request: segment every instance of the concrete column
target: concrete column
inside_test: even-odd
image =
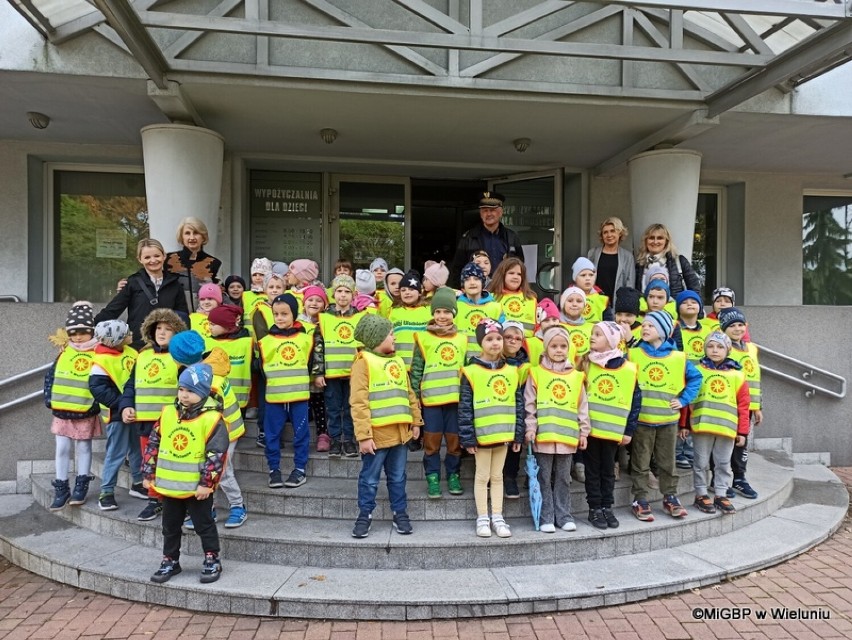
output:
[[[224,149],[224,138],[216,132],[195,126],[175,124],[158,124],[145,127],[141,130],[150,231],[150,236],[162,242],[167,251],[180,249],[175,237],[180,220],[189,216],[197,217],[205,223],[209,232],[209,243],[204,247],[207,253],[215,256],[222,180]]]
[[[656,223],[664,224],[669,230],[679,253],[691,259],[693,243],[702,153],[686,149],[661,149],[638,154],[628,161],[632,226],[633,237],[637,243],[647,227]]]

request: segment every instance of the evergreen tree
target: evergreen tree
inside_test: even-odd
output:
[[[844,228],[835,217],[833,209],[828,209],[804,213],[803,256],[803,300],[805,304],[842,305],[852,303],[852,272],[848,271],[848,248],[849,227]]]

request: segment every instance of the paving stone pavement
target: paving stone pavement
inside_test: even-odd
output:
[[[0,639],[97,640],[101,639],[164,640],[228,639],[239,640],[425,640],[429,639],[500,640],[515,638],[527,640],[590,639],[613,640],[762,640],[852,638],[852,519],[848,514],[844,523],[832,537],[810,551],[783,564],[707,588],[631,604],[576,612],[498,618],[409,622],[325,622],[204,614],[126,601],[65,586],[27,572],[0,558]],[[832,469],[852,492],[852,467]]]

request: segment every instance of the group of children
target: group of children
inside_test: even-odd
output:
[[[200,287],[198,310],[185,321],[171,310],[154,310],[141,327],[146,346],[138,353],[129,347],[128,325],[116,319],[93,326],[91,304],[79,302],[69,311],[62,351],[45,383],[46,405],[53,409],[57,451],[54,509],[84,502],[90,480],[91,441],[106,424],[107,444],[99,501],[102,510],[117,509],[114,490],[120,465],[128,458],[132,477],[131,495],[148,500],[139,520],[163,517],[164,561],[152,580],[162,583],[179,572],[180,525],[196,528],[206,554],[201,581],[215,581],[221,572],[212,493],[221,486],[231,508],[225,527],[240,527],[248,518],[242,494],[229,462],[248,416],[256,410],[259,446],[264,447],[270,488],[296,488],[307,482],[311,416],[316,426],[316,448],[330,457],[362,457],[354,538],[367,537],[382,469],[386,474],[395,530],[404,535],[413,532],[406,505],[406,462],[410,451],[422,448],[428,498],[440,499],[442,462],[448,493],[464,494],[459,468],[463,451],[475,458],[476,536],[512,536],[503,514],[503,498],[518,498],[517,476],[524,443],[536,454],[542,491],[541,532],[576,531],[569,490],[572,466],[581,458],[591,525],[601,529],[619,527],[612,509],[619,448],[629,445],[634,499],[632,509],[638,520],[654,520],[648,500],[651,469],[658,476],[664,511],[677,518],[687,514],[678,499],[676,466],[691,456],[697,509],[732,513],[731,492],[757,498],[745,477],[749,428],[761,420],[757,350],[747,339],[745,319],[728,288],[714,291],[713,313],[704,318],[700,296],[688,290],[671,301],[666,272],[650,273],[644,293],[620,288],[614,307],[595,285],[595,265],[581,257],[572,267],[573,284],[562,293],[559,306],[532,293],[523,261],[507,257],[492,272],[486,256],[475,254],[461,272],[458,290],[446,287],[449,273],[443,262],[426,264],[423,273],[392,268],[379,257],[365,270],[354,271],[349,261],[339,260],[328,289],[318,280],[319,266],[310,259],[296,259],[288,265],[261,258],[252,262],[250,286],[239,276],[228,276],[224,288],[210,284]],[[288,420],[293,426],[293,468],[285,480],[281,472],[281,434]],[[71,443],[77,441],[77,474],[72,492],[68,480]],[[707,475],[713,465],[715,499],[708,497]],[[679,441],[692,444],[676,452]]]

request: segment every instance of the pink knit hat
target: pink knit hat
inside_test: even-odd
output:
[[[622,341],[626,342],[630,340],[631,336],[630,331],[622,325],[611,321],[602,321],[595,324],[595,327],[599,328],[605,336],[610,349],[616,349]]]
[[[307,259],[298,259],[291,262],[289,266],[289,272],[293,274],[300,282],[311,282],[317,278],[319,273],[319,267],[315,261]]]
[[[327,294],[324,288],[316,285],[311,285],[302,290],[303,300],[307,300],[310,296],[317,296],[321,298],[326,306],[328,305],[328,301]]]
[[[223,298],[221,289],[218,284],[209,283],[201,286],[198,293],[198,300],[207,299],[212,299],[216,300],[218,304],[222,304]]]
[[[424,279],[428,279],[436,288],[445,286],[449,277],[449,271],[443,260],[439,263],[434,263],[428,266],[424,270]]]

